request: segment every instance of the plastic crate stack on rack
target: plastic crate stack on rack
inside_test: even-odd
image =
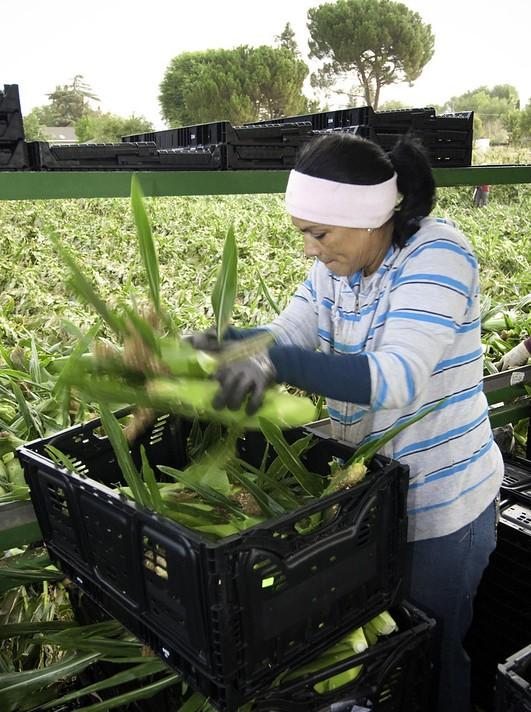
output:
[[[74,583],[110,615],[121,622],[181,674],[191,687],[205,695],[216,709],[233,711],[252,698],[260,710],[288,709],[325,710],[335,701],[347,699],[380,712],[429,712],[432,620],[400,599],[406,529],[407,469],[396,462],[376,456],[365,479],[359,484],[232,536],[215,540],[150,511],[108,488],[123,480],[110,445],[96,420],[22,447],[19,451],[39,523],[51,557]],[[364,653],[272,688],[271,683],[282,673],[308,663],[348,633],[386,609],[392,611],[399,625],[399,632],[380,638]],[[186,446],[192,422],[163,415],[132,447],[132,455],[138,464],[142,444],[153,467],[162,463],[181,469],[187,465]],[[352,452],[349,447],[308,429],[316,440],[304,457],[312,471],[326,474],[332,457],[347,458]],[[261,435],[250,431],[239,442],[240,456],[255,467],[261,463],[266,447]],[[337,672],[362,665],[359,676],[342,689],[320,694],[314,686]],[[52,444],[75,463],[75,474],[52,462],[45,445]],[[325,511],[324,523],[315,530],[300,534],[300,522]],[[298,429],[284,433],[293,442],[304,433]]]
[[[436,116],[434,108],[410,109],[375,113],[371,107],[354,108],[274,119],[247,124],[242,127],[234,127],[228,122],[221,122],[176,128],[124,137],[123,142],[155,141],[158,148],[188,150],[194,147],[200,147],[204,150],[220,149],[223,153],[222,168],[226,170],[259,169],[284,169],[293,167],[300,146],[314,136],[331,131],[347,131],[375,141],[387,151],[391,150],[401,136],[411,132],[423,142],[433,165],[446,167],[467,166],[471,165],[473,129],[473,112]]]
[[[471,162],[473,112],[436,116],[434,109],[412,109],[375,113],[371,107],[359,107],[262,121],[237,127],[226,121],[181,127],[124,137],[120,143],[55,145],[44,141],[25,142],[18,85],[5,85],[0,95],[0,170],[64,171],[201,170],[283,170],[293,168],[300,147],[314,136],[330,131],[347,131],[375,141],[389,152],[404,133],[413,133],[421,139],[434,166],[469,166]]]
[[[501,494],[502,500],[497,536],[497,545],[479,587],[474,604],[474,620],[465,643],[472,661],[472,681],[474,701],[487,712],[493,711],[497,666],[531,643],[531,461],[524,458],[505,456],[505,472]],[[512,712],[513,708],[505,707],[505,712]],[[526,708],[513,707],[517,710]]]
[[[506,663],[498,666],[498,671],[496,689],[496,712],[531,712],[531,644],[524,649],[509,658]]]
[[[226,170],[265,169],[287,169],[293,167],[296,155],[302,144],[314,136],[311,121],[302,120],[279,124],[270,123],[235,127],[228,121],[223,121],[177,128],[125,137],[124,143],[148,140],[153,140],[159,149],[184,151],[197,150],[214,152],[221,156],[219,167]]]
[[[456,167],[471,165],[473,138],[473,112],[466,112],[436,116],[435,109],[429,107],[376,112],[370,106],[306,115],[282,118],[256,124],[281,123],[296,121],[309,121],[315,131],[330,130],[341,131],[358,127],[357,133],[378,143],[387,151],[391,150],[400,137],[408,132],[416,135],[423,143],[428,152],[433,166]]]
[[[219,152],[206,149],[172,150],[159,149],[155,143],[147,141],[131,143],[97,144],[71,144],[55,145],[40,141],[27,143],[30,164],[33,170],[49,171],[96,170],[215,170],[221,168],[221,157]]]
[[[18,85],[4,85],[4,89],[0,91],[0,170],[21,170],[27,168],[28,164],[21,109],[18,89]]]

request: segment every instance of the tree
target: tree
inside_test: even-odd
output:
[[[82,81],[83,75],[75,75],[70,84],[56,86],[55,90],[47,95],[49,99],[48,116],[48,120],[52,122],[45,124],[51,126],[72,126],[84,115],[93,111],[89,105],[88,100],[99,100],[88,85]]]
[[[284,48],[288,50],[297,57],[301,57],[298,47],[297,43],[295,39],[295,33],[292,28],[290,23],[288,21],[285,26],[281,34],[274,37],[279,47]]]
[[[531,101],[530,99],[525,108],[521,111],[520,122],[520,132],[521,138],[527,142],[531,142]]]
[[[491,90],[485,84],[458,96],[451,97],[445,105],[445,109],[451,111],[474,111],[474,136],[478,138],[483,136],[488,137],[497,142],[505,142],[509,137],[517,141],[519,137],[519,121],[515,115],[519,113],[519,99],[517,89],[511,85],[506,84],[494,86]]]
[[[326,61],[319,73],[318,80],[321,87],[332,87],[339,78],[356,79],[366,104],[378,109],[381,87],[405,81],[411,85],[420,75],[424,67],[434,54],[434,38],[430,25],[424,24],[421,17],[403,4],[389,0],[337,0],[337,2],[322,5],[308,10],[308,27],[310,34],[310,56]]]
[[[123,136],[153,131],[153,125],[148,120],[141,116],[137,116],[133,115],[127,118],[121,117],[111,113],[105,113],[95,112],[81,117],[76,123],[75,127],[77,139],[81,142],[111,143],[120,142]]]
[[[230,50],[220,49],[183,53],[172,59],[161,83],[159,99],[163,117],[169,125],[195,124],[227,119],[236,125],[260,119],[305,112],[308,105],[306,97],[302,93],[302,86],[308,71],[306,64],[285,47],[262,46],[255,48],[240,46]]]
[[[47,140],[45,135],[43,129],[46,124],[42,122],[42,117],[37,108],[34,108],[27,116],[23,117],[24,132],[25,140],[28,141],[43,141]]]

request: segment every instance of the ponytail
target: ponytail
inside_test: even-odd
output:
[[[428,215],[433,208],[436,196],[435,183],[426,151],[419,140],[407,134],[396,143],[389,156],[397,175],[397,188],[402,197],[393,218],[394,224],[393,241],[399,248],[403,247],[408,238],[419,229],[420,220]]]

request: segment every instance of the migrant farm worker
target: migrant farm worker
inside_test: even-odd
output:
[[[276,380],[326,397],[334,436],[357,445],[444,399],[439,408],[395,437],[381,453],[410,466],[408,500],[408,582],[404,596],[438,620],[441,642],[438,712],[470,712],[469,661],[461,643],[471,622],[473,597],[495,544],[496,497],[502,480],[503,462],[492,436],[482,384],[483,364],[480,336],[478,266],[471,247],[464,235],[448,220],[428,217],[435,201],[435,187],[429,163],[419,145],[409,138],[402,139],[388,156],[377,144],[346,133],[322,136],[305,146],[289,178],[285,204],[294,224],[303,234],[305,255],[314,260],[306,281],[301,285],[285,310],[268,327],[276,342],[265,354],[226,366],[216,374],[221,386],[214,405],[237,409],[246,400],[248,409],[257,409],[266,387]],[[209,348],[208,331],[194,336],[195,346]],[[246,335],[232,331],[233,339]]]

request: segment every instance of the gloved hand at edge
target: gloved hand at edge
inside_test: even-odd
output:
[[[499,371],[503,371],[525,365],[531,356],[531,337],[523,341],[508,352],[495,364]]]
[[[215,326],[213,326],[201,331],[197,331],[183,337],[187,341],[195,348],[199,350],[206,351],[217,352],[221,351],[223,347],[223,343],[218,341],[217,334],[217,330]]]

